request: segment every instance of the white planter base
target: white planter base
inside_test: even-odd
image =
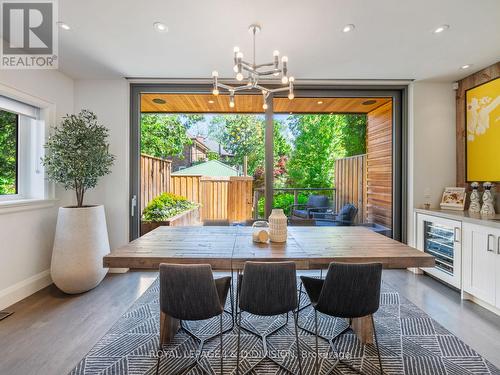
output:
[[[104,205],[90,207],[76,208],[60,207],[59,211],[51,263],[51,276],[56,286],[64,292],[70,294],[82,293],[96,287],[106,275],[108,269],[103,267],[103,257],[110,251],[104,208]]]

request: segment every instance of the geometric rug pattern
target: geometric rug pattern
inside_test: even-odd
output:
[[[500,375],[500,371],[418,308],[384,283],[382,287],[380,310],[374,315],[384,372],[389,375],[468,375]],[[72,375],[151,375],[156,373],[159,329],[159,285],[157,279],[151,286],[114,325],[70,373]],[[349,331],[336,340],[338,355],[343,359],[330,374],[356,374],[343,361],[366,374],[380,374],[377,353],[374,345],[361,345],[353,332]],[[198,343],[182,331],[162,350],[160,374],[174,374],[192,362]],[[270,355],[293,373],[298,374],[293,320],[290,314],[289,323],[275,335],[268,337],[268,350]],[[240,374],[259,361],[263,350],[261,339],[241,330],[241,341]],[[299,330],[303,374],[310,375],[315,374],[315,337],[303,330]],[[269,317],[258,317],[243,313],[241,325],[254,331],[269,332],[285,322],[287,316]],[[235,374],[236,360],[237,328],[223,335],[224,345],[224,374]],[[219,337],[205,343],[201,363],[213,373],[220,374]],[[335,319],[318,314],[320,335],[332,337],[346,327],[345,320]],[[215,318],[207,321],[184,322],[197,336],[208,337],[219,331],[219,319]],[[326,374],[336,362],[327,342],[320,338],[319,343],[321,374]],[[272,362],[264,359],[250,374],[255,375],[280,375],[288,373]],[[309,306],[300,312],[299,321],[301,326],[314,330],[314,314]],[[231,327],[231,316],[224,313],[224,328]],[[195,366],[187,375],[203,375],[202,370]],[[301,299],[303,307],[308,304],[306,295],[302,294]]]

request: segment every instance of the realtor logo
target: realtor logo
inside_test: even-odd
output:
[[[0,67],[4,69],[57,69],[58,65],[57,50],[57,29],[56,25],[57,15],[57,4],[54,0],[50,0],[25,2],[17,0],[3,0],[1,3],[2,39]]]

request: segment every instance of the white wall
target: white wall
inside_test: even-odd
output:
[[[76,113],[82,109],[88,109],[96,113],[98,120],[110,129],[110,150],[116,157],[112,172],[101,180],[96,188],[88,192],[85,199],[88,204],[104,204],[105,207],[111,250],[128,242],[129,214],[129,152],[129,84],[124,78],[116,80],[93,80],[75,81],[74,109]]]
[[[51,255],[57,212],[57,204],[53,206],[16,212],[0,210],[0,310],[51,283],[49,272]],[[31,97],[34,101],[38,100],[50,103],[50,107],[55,111],[55,118],[60,119],[64,114],[73,112],[73,81],[66,76],[56,71],[42,70],[19,71],[9,70],[0,70],[0,84],[24,97]],[[65,198],[63,193],[58,193],[59,198]]]
[[[408,243],[413,244],[414,237],[413,228],[413,208],[421,208],[428,199],[425,195],[430,194],[431,207],[438,208],[444,186],[456,186],[456,129],[455,92],[452,88],[452,83],[440,83],[420,81],[413,83],[410,88],[409,129],[409,176],[408,187],[409,191],[408,204]]]

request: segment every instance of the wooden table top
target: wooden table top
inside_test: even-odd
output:
[[[246,261],[295,261],[298,269],[312,269],[327,268],[331,261],[360,263],[367,262],[380,262],[387,268],[431,267],[435,265],[434,258],[428,254],[362,227],[288,227],[288,241],[284,243],[257,244],[252,241],[253,228],[232,226],[218,227],[214,226],[170,227],[162,226],[103,257],[104,267],[127,268],[158,269],[160,263],[198,264],[203,263],[211,264],[212,268],[220,270],[241,269]]]

